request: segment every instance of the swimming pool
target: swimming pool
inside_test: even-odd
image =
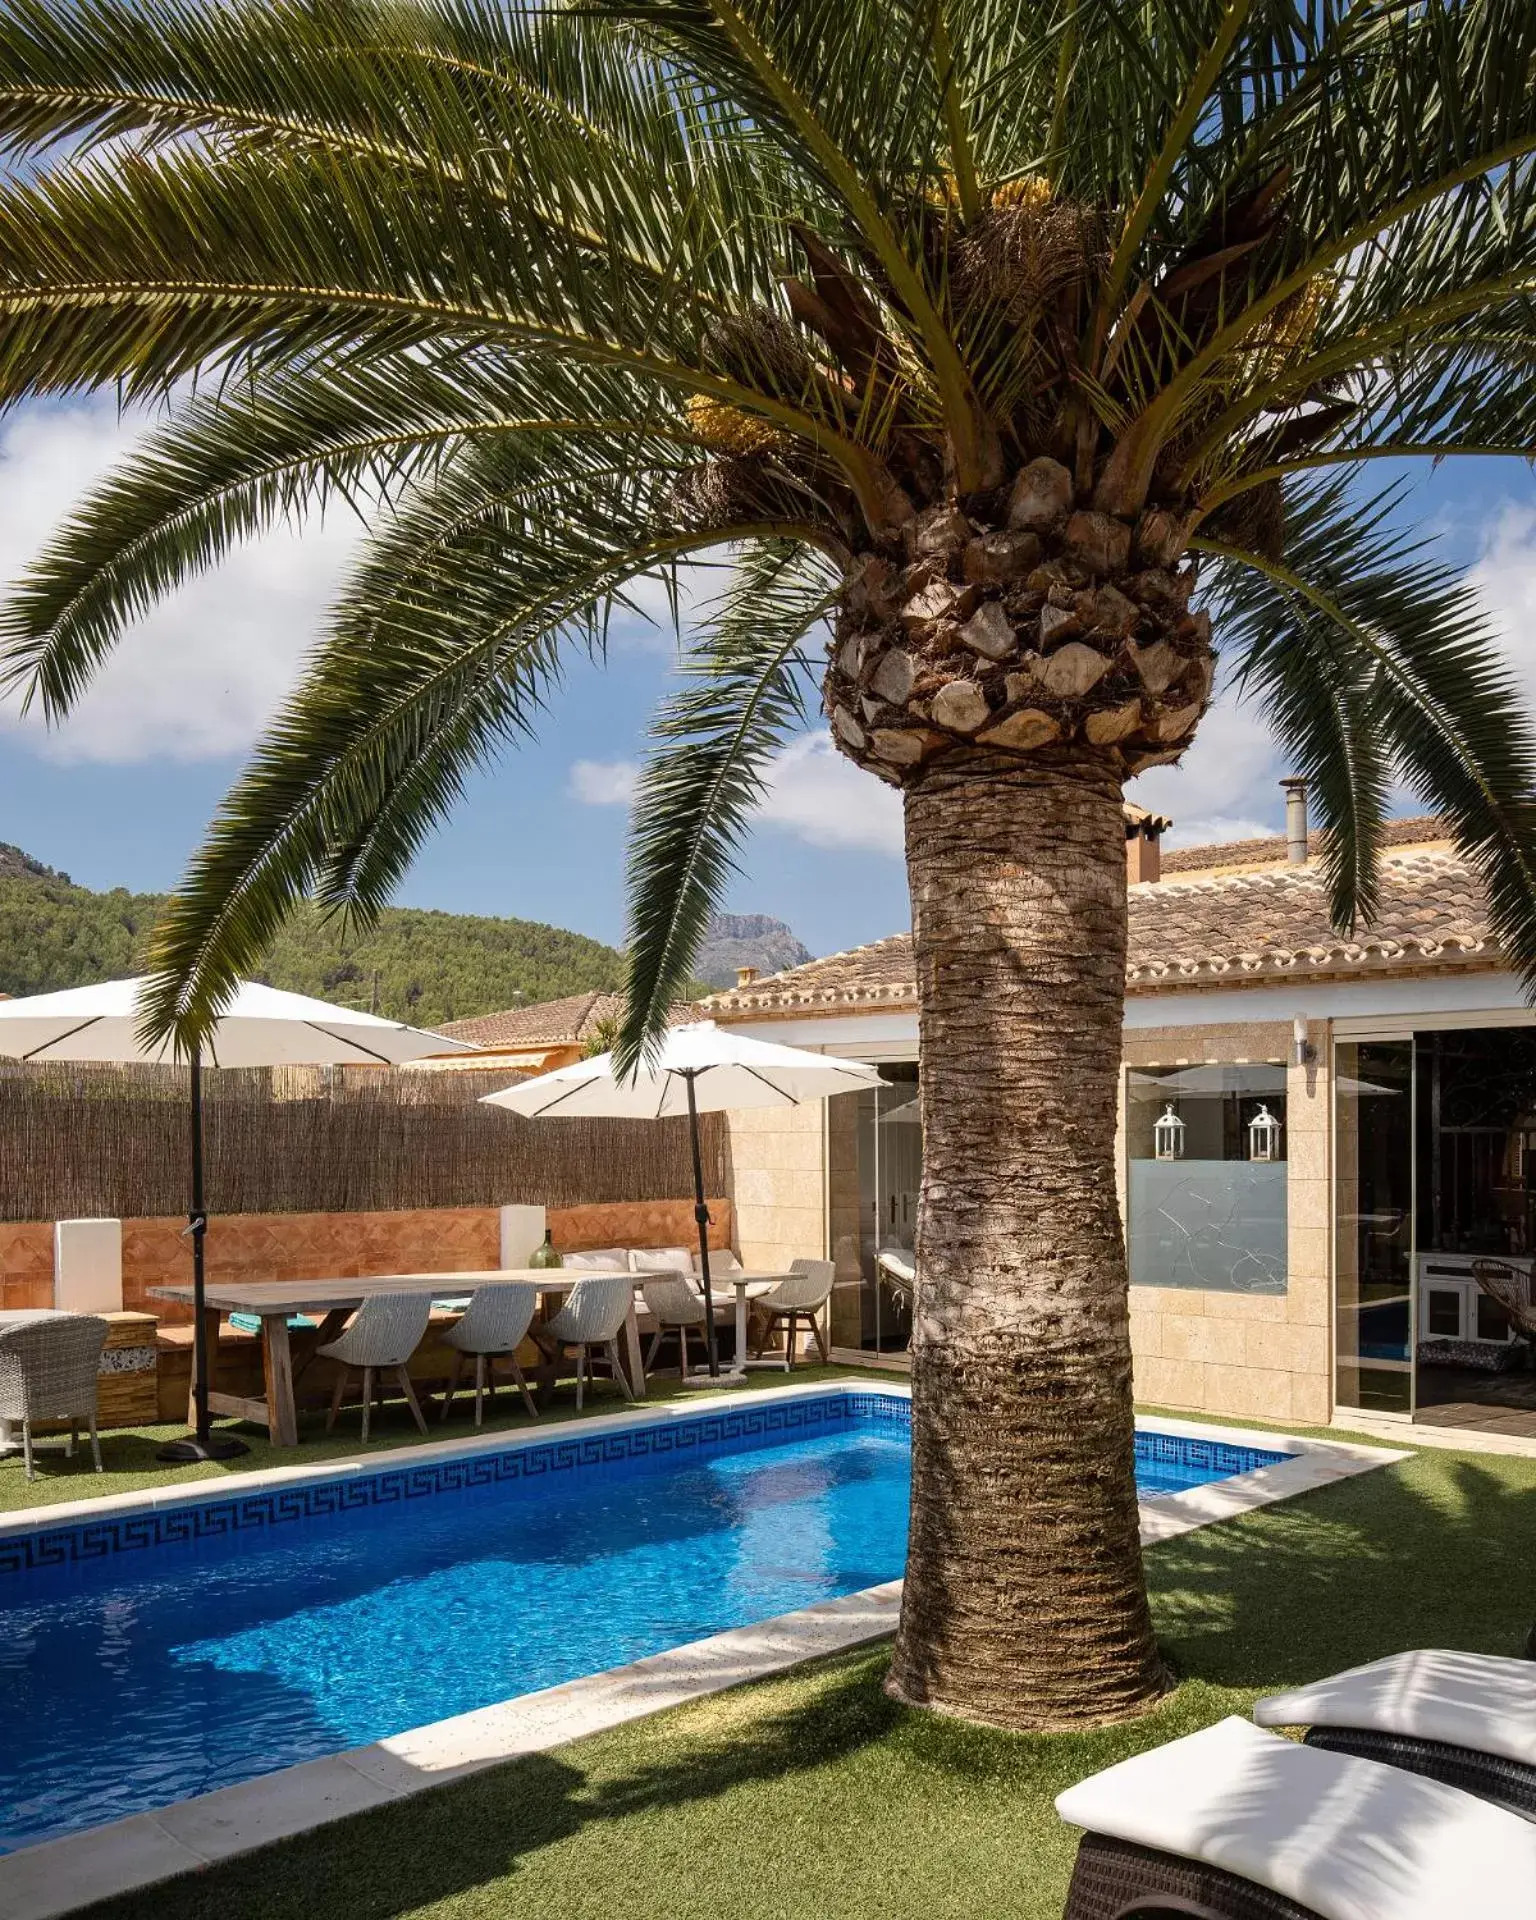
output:
[[[0,1538],[0,1728],[0,1851],[8,1851],[367,1742],[899,1577],[906,1543],[910,1410],[898,1394],[852,1391],[764,1395],[757,1404],[553,1432],[465,1454],[145,1507]],[[1176,1492],[1287,1459],[1287,1454],[1151,1431],[1137,1434],[1138,1483],[1144,1495]]]

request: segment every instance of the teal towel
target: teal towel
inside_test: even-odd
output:
[[[248,1333],[259,1333],[261,1329],[261,1317],[254,1314],[239,1312],[233,1312],[228,1316],[230,1325]],[[296,1314],[288,1317],[287,1324],[289,1328],[302,1330],[311,1328],[316,1324],[310,1317],[300,1314]]]

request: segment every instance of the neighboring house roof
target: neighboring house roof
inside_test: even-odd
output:
[[[625,1007],[623,994],[593,991],[442,1024],[436,1032],[489,1049],[507,1050],[549,1048],[584,1044],[595,1036],[603,1023],[620,1019]],[[678,1002],[669,1011],[669,1025],[679,1025],[710,1017],[698,1003]]]
[[[1228,843],[1162,850],[1161,869],[1163,874],[1234,871],[1287,863],[1288,843],[1284,835]],[[1387,821],[1381,841],[1386,849],[1449,843],[1449,832],[1445,823],[1436,816],[1426,815]],[[1308,836],[1309,855],[1320,856],[1324,837],[1315,831]]]
[[[1468,863],[1446,847],[1425,844],[1425,830],[1439,823],[1423,820],[1393,824],[1402,841],[1383,858],[1380,906],[1371,924],[1346,937],[1329,925],[1327,886],[1319,865],[1263,865],[1244,871],[1221,871],[1236,848],[1202,848],[1200,868],[1129,888],[1128,993],[1261,982],[1268,978],[1353,974],[1414,965],[1499,964],[1481,885]],[[903,934],[821,960],[705,1001],[706,1012],[728,1018],[915,1007],[916,987],[910,935]],[[1267,850],[1271,842],[1243,843]]]
[[[620,1016],[624,1004],[623,995],[600,991],[588,992],[446,1023],[436,1030],[449,1037],[489,1048],[526,1047],[579,1044],[590,1038],[602,1021]]]

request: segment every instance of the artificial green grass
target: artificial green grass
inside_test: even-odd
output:
[[[1076,1842],[1052,1812],[1053,1795],[1085,1774],[1252,1704],[1254,1697],[1396,1649],[1440,1645],[1514,1654],[1536,1610],[1536,1461],[1425,1450],[1399,1464],[1159,1545],[1147,1554],[1159,1629],[1181,1684],[1151,1713],[1133,1723],[1071,1735],[1010,1735],[897,1708],[881,1692],[881,1650],[826,1661],[497,1769],[90,1911],[100,1920],[476,1920],[938,1920],[1057,1920]]]
[[[214,1429],[233,1433],[246,1442],[250,1452],[228,1461],[169,1466],[154,1459],[157,1447],[186,1435],[184,1425],[157,1425],[115,1430],[102,1434],[103,1474],[94,1473],[87,1443],[69,1460],[47,1435],[35,1454],[36,1478],[28,1483],[20,1455],[0,1458],[0,1515],[65,1502],[230,1477],[271,1468],[308,1466],[365,1452],[369,1455],[425,1443],[402,1400],[392,1400],[374,1414],[367,1449],[360,1440],[360,1409],[345,1408],[332,1435],[325,1436],[323,1412],[300,1414],[300,1445],[296,1448],[273,1448],[262,1429],[234,1421],[215,1420]],[[621,1412],[628,1406],[618,1388],[605,1379],[590,1387],[582,1414],[575,1412],[573,1385],[563,1385],[554,1403],[541,1411],[538,1427]],[[842,1377],[868,1378],[866,1369],[804,1365],[789,1373],[765,1369],[750,1376],[750,1388],[796,1386]],[[430,1441],[474,1438],[473,1393],[461,1390],[454,1403],[454,1416],[444,1425],[424,1403]],[[496,1412],[485,1419],[483,1433],[534,1431],[514,1389],[502,1382],[496,1394]],[[686,1395],[692,1402],[714,1397],[711,1389],[684,1388],[675,1377],[652,1375],[643,1408]]]

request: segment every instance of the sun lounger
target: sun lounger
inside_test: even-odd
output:
[[[1536,1905],[1536,1826],[1453,1788],[1376,1763],[1296,1744],[1235,1717],[1109,1768],[1058,1796],[1061,1818],[1085,1829],[1063,1920],[1150,1920],[1176,1914],[1203,1920],[1456,1920],[1530,1920]]]
[[[1301,1688],[1260,1700],[1253,1715],[1259,1726],[1305,1726],[1308,1745],[1379,1761],[1456,1786],[1536,1820],[1536,1662],[1442,1650],[1424,1650],[1394,1655]]]

